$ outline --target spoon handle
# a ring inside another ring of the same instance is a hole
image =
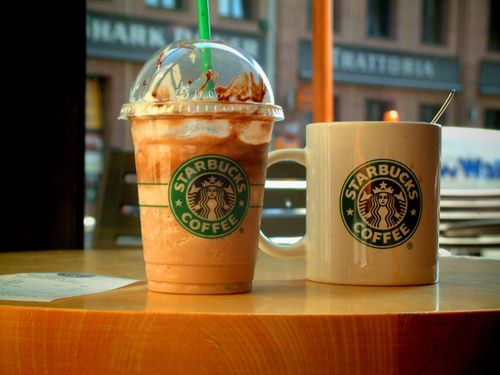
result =
[[[441,106],[439,110],[431,121],[431,123],[437,123],[437,122],[444,112],[453,98],[455,94],[456,90],[454,89],[452,90],[451,90],[448,96],[442,106]]]

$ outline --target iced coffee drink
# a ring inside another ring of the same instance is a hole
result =
[[[166,48],[148,62],[138,76],[131,92],[131,102],[122,108],[122,117],[130,118],[135,151],[143,243],[149,289],[153,291],[176,293],[215,294],[246,292],[251,289],[258,242],[268,148],[274,122],[282,117],[281,108],[273,104],[272,92],[265,76],[256,62],[223,44],[210,42],[183,41]],[[197,57],[202,48],[211,48],[213,70],[206,71]]]

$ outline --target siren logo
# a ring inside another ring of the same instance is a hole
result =
[[[340,202],[341,213],[345,226],[357,240],[371,247],[380,248],[391,248],[399,245],[410,239],[418,226],[422,209],[422,195],[419,183],[412,170],[403,164],[393,160],[383,159],[377,159],[366,163],[355,169],[347,178],[342,188]]]
[[[201,237],[210,238],[216,238],[226,236],[239,227],[245,217],[248,208],[250,195],[248,179],[244,170],[236,161],[220,155],[203,155],[188,160],[179,166],[172,177],[169,190],[170,206],[175,217],[179,224],[191,233]]]

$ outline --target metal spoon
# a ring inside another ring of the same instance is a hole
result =
[[[451,90],[448,96],[442,106],[441,106],[439,110],[431,121],[431,123],[437,123],[437,122],[444,112],[453,98],[455,94],[456,90],[454,89],[452,90]]]

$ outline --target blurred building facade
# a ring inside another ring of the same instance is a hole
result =
[[[493,20],[500,12],[500,2],[495,0],[332,0],[334,44],[332,48],[334,67],[334,95],[335,121],[382,120],[386,111],[395,110],[402,121],[430,121],[452,88],[458,91],[456,97],[440,122],[449,125],[500,129],[500,23]],[[127,101],[130,86],[143,63],[159,48],[175,40],[197,37],[197,15],[196,0],[87,0],[87,62],[86,119],[86,213],[92,215],[101,171],[103,150],[110,147],[133,149],[128,123],[117,119],[121,105]],[[311,122],[312,98],[311,80],[312,76],[311,0],[210,0],[212,35],[246,51],[261,63],[274,87],[276,102],[284,108],[286,120],[276,125],[273,147],[295,147],[304,145],[306,123]]]
[[[402,121],[430,121],[450,90],[457,89],[457,95],[442,122],[447,125],[500,128],[500,26],[494,22],[494,14],[500,14],[499,2],[492,0],[332,0],[334,13],[334,69],[335,121],[381,120],[386,110],[397,110]],[[87,8],[87,129],[94,134],[89,141],[96,148],[104,146],[132,148],[128,127],[116,118],[121,105],[126,102],[130,85],[145,59],[163,45],[177,39],[195,37],[197,32],[196,0],[88,0]],[[258,60],[274,82],[276,102],[285,108],[287,120],[276,127],[277,134],[284,132],[297,134],[302,144],[304,125],[309,121],[312,105],[311,70],[311,2],[307,0],[275,0],[276,14],[268,18],[269,2],[265,0],[215,0],[210,2],[213,35],[245,50]]]

